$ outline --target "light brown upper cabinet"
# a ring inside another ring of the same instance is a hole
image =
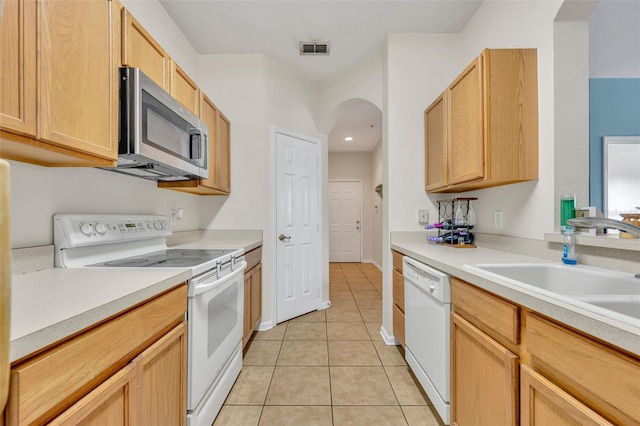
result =
[[[112,28],[119,28],[120,20],[116,3],[108,0],[83,2],[68,0],[6,0],[4,4],[1,31],[1,58],[0,157],[49,166],[113,166],[117,157],[117,100],[118,92],[117,69],[114,59],[119,56],[120,34]]]
[[[194,81],[172,60],[171,63],[171,71],[170,75],[171,81],[171,95],[194,114],[199,117],[200,113],[200,105],[201,101],[200,90]]]
[[[208,155],[209,177],[206,179],[200,179],[184,181],[176,181],[158,182],[158,187],[176,190],[189,193],[203,195],[226,195],[230,193],[230,125],[229,121],[216,107],[211,100],[201,92],[200,113],[200,119],[208,126]]]
[[[538,175],[538,108],[537,49],[486,49],[452,82],[441,97],[442,101],[437,100],[425,111],[426,190],[430,192],[459,192],[537,179]],[[439,164],[443,139],[446,160]],[[443,103],[443,114],[439,109]]]
[[[446,175],[446,167],[447,163],[446,150],[446,133],[444,92],[425,111],[425,186],[427,191],[436,190],[447,186]]]
[[[171,58],[164,50],[131,14],[127,9],[122,8],[122,65],[130,67],[138,68],[153,81],[168,92],[171,92],[170,84]]]
[[[0,124],[4,130],[35,137],[36,133],[36,34],[35,30],[36,18],[36,2],[27,1],[5,0],[0,29],[0,58],[2,66],[2,72],[0,76]]]

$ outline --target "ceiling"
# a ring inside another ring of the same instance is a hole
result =
[[[367,56],[383,48],[388,33],[437,33],[461,31],[483,0],[376,0],[289,0],[281,1],[259,0],[159,0],[199,54],[265,54],[289,66],[312,80],[319,81],[343,71]],[[378,109],[366,103],[355,106],[340,119],[330,135],[330,151],[371,151],[381,139],[381,114]],[[330,56],[300,56],[298,41],[330,41]],[[350,132],[354,139],[353,143],[347,146],[342,145],[345,134]],[[342,141],[332,139],[332,135],[342,137]]]

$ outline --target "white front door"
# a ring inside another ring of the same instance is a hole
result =
[[[330,238],[329,244],[330,250],[329,262],[361,262],[361,183],[358,181],[329,181],[329,218],[330,224],[329,226]]]
[[[319,163],[317,143],[276,132],[276,172],[277,194],[276,231],[278,236],[276,254],[276,275],[277,279],[276,290],[276,322],[279,323],[295,317],[319,309],[320,303],[321,268],[319,197]]]

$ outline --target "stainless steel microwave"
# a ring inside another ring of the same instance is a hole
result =
[[[106,169],[151,180],[162,181],[188,180],[208,177],[208,128],[199,118],[189,111],[163,89],[138,69],[124,67],[120,69],[119,108],[119,149],[117,167]]]

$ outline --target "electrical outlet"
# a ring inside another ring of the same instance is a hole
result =
[[[494,211],[494,228],[499,229],[503,229],[503,223],[504,225],[503,218],[503,211],[501,210],[498,210]]]
[[[419,210],[418,211],[418,223],[421,225],[425,225],[429,223],[428,220],[428,210],[426,209],[421,209]]]

